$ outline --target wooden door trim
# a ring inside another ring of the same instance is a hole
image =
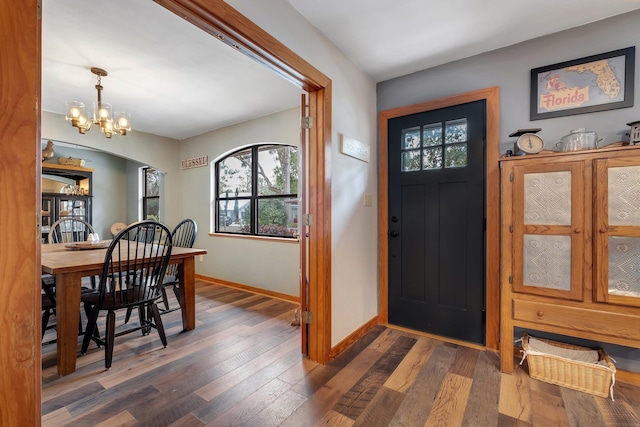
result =
[[[41,419],[40,270],[39,215],[40,210],[41,144],[40,138],[41,28],[41,6],[39,1],[28,0],[17,3],[0,16],[0,32],[5,40],[11,40],[0,58],[4,72],[0,78],[4,91],[0,103],[5,114],[0,115],[0,147],[4,155],[0,158],[3,188],[11,189],[11,197],[0,198],[0,231],[5,238],[0,256],[0,265],[16,267],[2,269],[1,283],[6,295],[12,297],[0,300],[0,312],[9,327],[0,339],[0,357],[3,375],[2,406],[13,410],[0,412],[1,425],[40,425]],[[166,0],[157,2],[184,17],[189,15],[200,28],[216,31],[234,41],[237,49],[255,58],[311,93],[318,116],[309,141],[316,149],[310,158],[310,197],[315,200],[311,213],[315,216],[310,244],[319,260],[311,271],[310,279],[312,286],[310,297],[318,309],[310,329],[310,338],[314,343],[311,359],[325,364],[330,353],[331,222],[329,157],[331,145],[331,80],[263,30],[221,0],[204,0],[196,1]]]
[[[159,4],[227,44],[271,69],[309,93],[310,111],[315,121],[309,134],[308,185],[309,212],[313,217],[313,225],[309,230],[309,292],[310,308],[314,317],[308,331],[308,358],[319,363],[327,363],[330,357],[331,329],[331,175],[328,167],[331,148],[331,116],[332,92],[330,79],[283,44],[222,0],[153,0]]]
[[[487,88],[379,112],[378,123],[379,129],[378,160],[379,178],[378,182],[379,218],[379,264],[378,269],[380,281],[379,292],[379,310],[381,323],[388,323],[388,235],[388,121],[395,118],[481,100],[486,100],[486,152],[485,177],[486,199],[485,203],[486,215],[485,271],[486,291],[486,347],[497,350],[499,342],[499,233],[500,229],[499,210],[499,170],[498,166],[499,152],[499,86]]]
[[[31,426],[40,424],[41,406],[41,336],[40,237],[39,216],[41,203],[40,184],[41,148],[40,135],[40,104],[41,28],[39,0],[26,0],[4,7],[0,17],[0,33],[3,40],[11,41],[4,44],[0,62],[3,72],[0,76],[1,95],[0,100],[0,179],[3,195],[0,199],[0,234],[3,238],[0,253],[0,286],[4,295],[0,300],[0,314],[3,330],[0,336],[0,371],[2,378],[0,393],[0,426]]]

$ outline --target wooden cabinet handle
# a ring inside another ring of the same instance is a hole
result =
[[[537,313],[538,317],[542,317],[544,316],[544,312],[542,311],[538,311]]]
[[[581,233],[581,229],[574,229],[574,233],[576,234],[580,234]]]
[[[605,227],[600,229],[600,233],[605,233],[607,232],[607,228]]]

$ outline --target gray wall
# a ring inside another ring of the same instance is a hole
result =
[[[539,134],[545,141],[545,147],[549,149],[573,128],[583,127],[596,131],[604,140],[602,144],[620,141],[629,128],[626,123],[640,119],[640,67],[636,65],[635,74],[635,107],[629,108],[534,121],[529,120],[530,69],[633,46],[640,40],[640,10],[617,17],[551,35],[419,72],[403,77],[379,83],[377,87],[377,106],[380,111],[492,86],[500,86],[500,131],[501,153],[513,146],[514,138],[508,138],[509,134],[520,128],[539,127],[543,130]]]
[[[623,15],[494,51],[419,72],[399,78],[379,83],[377,87],[377,103],[378,111],[404,106],[492,86],[500,86],[500,131],[501,153],[512,147],[514,138],[509,138],[508,134],[520,128],[539,127],[543,130],[539,134],[545,141],[545,147],[549,149],[573,128],[583,127],[598,132],[600,138],[604,138],[603,145],[622,140],[629,128],[626,123],[640,119],[640,69],[636,60],[635,77],[635,107],[535,121],[529,121],[530,69],[633,46],[640,40],[640,10]],[[619,368],[639,372],[640,368],[640,350],[604,344],[606,350],[617,360]],[[584,344],[598,345],[565,337],[556,337],[561,340]],[[497,187],[487,191],[498,191]]]
[[[99,151],[59,146],[54,144],[54,152],[55,157],[45,163],[58,163],[58,157],[71,157],[85,159],[85,167],[94,169],[92,176],[92,224],[96,232],[100,234],[101,238],[111,238],[110,228],[114,222],[127,222],[127,172],[126,168],[127,160]],[[47,144],[45,140],[43,147]]]

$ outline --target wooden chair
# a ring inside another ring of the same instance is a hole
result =
[[[141,221],[125,227],[113,240],[107,249],[102,272],[96,292],[82,295],[81,299],[87,312],[88,319],[81,350],[81,354],[85,354],[92,339],[100,346],[105,345],[105,368],[109,369],[112,363],[114,338],[141,329],[146,335],[153,327],[157,330],[163,345],[168,345],[156,301],[161,295],[162,285],[172,250],[172,238],[168,227],[153,221]],[[115,334],[115,311],[128,308],[139,307],[140,325]],[[103,340],[94,333],[100,311],[107,311],[105,340]]]
[[[172,230],[171,234],[173,247],[181,247],[192,248],[195,241],[197,233],[197,225],[195,221],[191,219],[184,219]],[[177,301],[180,302],[179,291],[178,264],[170,264],[167,269],[163,285],[161,290],[164,308],[160,308],[160,313],[163,314],[175,311],[182,307],[178,306],[170,308],[166,288],[172,288]],[[124,323],[128,323],[133,309],[133,306],[127,310]]]
[[[95,232],[91,225],[87,221],[77,218],[70,218],[62,218],[54,222],[51,226],[48,236],[48,241],[50,244],[57,243],[68,243],[86,241],[90,233],[95,233]]]
[[[195,221],[191,219],[184,219],[172,230],[172,241],[174,247],[192,248],[197,235],[197,225]],[[171,287],[178,302],[180,302],[179,291],[178,266],[177,264],[169,264],[162,288],[162,293],[164,309],[161,309],[161,314],[171,312],[180,309],[180,306],[170,308],[166,292],[167,288]]]
[[[95,232],[91,225],[86,221],[76,218],[62,218],[52,224],[48,236],[48,240],[49,244],[60,243],[68,243],[86,241],[89,234]],[[42,339],[47,329],[55,328],[55,325],[50,325],[49,321],[52,315],[55,315],[56,304],[55,295],[55,277],[48,274],[42,274]],[[82,334],[82,324],[80,318],[79,323],[79,334]],[[95,278],[92,277],[92,287],[95,287]],[[51,340],[44,344],[55,342],[55,340]],[[88,288],[83,288],[83,292],[87,292]]]

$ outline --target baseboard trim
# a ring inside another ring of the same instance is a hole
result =
[[[341,341],[335,346],[331,348],[329,355],[331,360],[334,358],[345,350],[356,341],[372,328],[380,323],[379,316],[376,316],[361,326]]]
[[[201,280],[218,284],[224,286],[228,287],[242,290],[283,300],[295,303],[299,303],[299,297],[277,292],[254,287],[237,283],[215,278],[198,274],[194,274],[196,278]]]
[[[493,351],[493,350],[481,345],[468,342],[428,333],[404,327],[391,324],[385,324],[386,327],[406,332],[440,341],[458,345],[483,351]]]
[[[640,386],[640,372],[635,372],[623,370],[616,370],[616,382],[622,382],[633,385]]]

